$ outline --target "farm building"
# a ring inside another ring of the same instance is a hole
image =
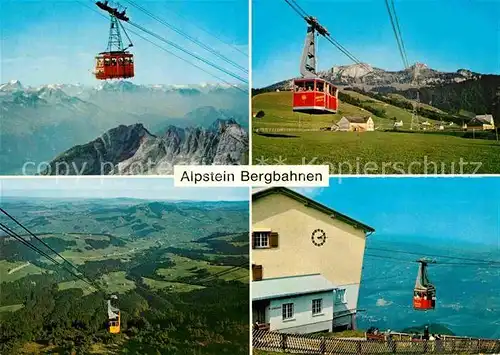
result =
[[[478,115],[473,118],[468,123],[464,125],[464,128],[468,130],[491,130],[495,129],[495,127],[494,120],[492,115]]]
[[[353,117],[343,116],[337,123],[338,128],[339,126],[339,131],[374,131],[374,123],[372,117]]]
[[[309,333],[332,330],[333,321],[334,298],[336,287],[320,274],[268,278],[253,283],[252,292],[253,307],[255,312],[254,319],[261,324],[269,324],[271,330],[278,330],[285,329],[290,333]]]
[[[290,333],[306,333],[346,329],[355,329],[358,297],[366,237],[375,231],[374,229],[294,191],[283,187],[276,187],[254,191],[252,199],[252,306],[253,322],[259,327],[273,331],[282,331]]]
[[[399,120],[401,121],[395,121],[394,123],[394,127],[403,127],[403,120]]]

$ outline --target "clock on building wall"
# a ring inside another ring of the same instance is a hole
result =
[[[323,229],[317,229],[312,232],[311,239],[314,245],[319,246],[321,246],[325,244],[327,236]]]

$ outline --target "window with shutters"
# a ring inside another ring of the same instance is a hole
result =
[[[262,280],[263,276],[263,270],[262,265],[258,265],[254,264],[252,266],[252,280],[254,281],[258,281]]]
[[[265,231],[257,231],[252,233],[252,245],[253,249],[260,249],[277,248],[278,246],[278,234],[277,232]]]
[[[269,240],[271,232],[254,232],[253,235],[253,244],[254,248],[269,248]]]
[[[287,303],[282,305],[282,320],[289,320],[293,319],[294,315],[294,304],[292,303]]]

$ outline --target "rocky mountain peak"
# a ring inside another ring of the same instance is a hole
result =
[[[417,62],[411,66],[409,67],[412,69],[428,69],[428,66],[424,63]]]
[[[141,87],[137,85],[136,85],[129,81],[124,80],[120,80],[116,82],[105,82],[104,84],[100,85],[95,88],[98,91],[119,92],[133,92],[139,89]]]
[[[0,84],[0,91],[7,91],[5,92],[13,91],[17,91],[24,90],[24,88],[20,81],[18,80],[12,80],[8,82],[3,84]]]
[[[373,67],[367,64],[362,65],[358,64],[339,66],[334,66],[328,70],[319,73],[319,76],[338,86],[356,86],[365,88],[370,87],[396,87],[399,89],[409,89],[417,80],[420,86],[430,86],[443,85],[460,82],[471,79],[479,79],[481,75],[465,69],[461,69],[455,72],[444,72],[430,68],[426,64],[417,62],[410,67],[399,71],[390,71]],[[269,86],[264,89],[277,90],[286,90],[290,89],[292,80],[288,79]]]
[[[374,68],[368,64],[360,63],[361,64],[356,64],[340,66],[334,66],[326,72],[326,74],[343,77],[358,78],[362,77],[374,71]]]
[[[69,97],[64,91],[57,87],[48,85],[49,86],[44,86],[38,89],[36,92],[39,97],[46,100],[50,100],[55,99],[62,100]]]
[[[61,155],[51,162],[51,169],[46,174],[56,174],[54,167],[63,162],[72,168],[71,174],[80,173],[86,175],[115,174],[169,174],[173,172],[173,166],[179,164],[200,165],[223,164],[241,164],[245,158],[248,150],[248,133],[232,119],[226,120],[221,119],[216,121],[211,125],[219,129],[213,130],[196,127],[181,128],[174,126],[168,126],[162,136],[153,135],[140,123],[128,126],[121,125],[109,130],[98,138],[93,141],[81,146],[75,146]]]
[[[231,125],[237,125],[237,122],[232,118],[228,118],[230,119],[219,119],[215,120],[209,128],[209,131],[216,132],[221,132]]]
[[[120,125],[117,127],[111,129],[104,134],[114,139],[117,139],[123,141],[137,140],[145,138],[155,137],[144,127],[142,123],[136,123],[138,124],[126,125]]]

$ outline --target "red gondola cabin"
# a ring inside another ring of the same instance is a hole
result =
[[[96,62],[95,75],[97,79],[102,80],[110,79],[129,78],[134,77],[134,63],[133,54],[126,52],[117,51],[113,52],[104,52],[99,54],[96,58]]]
[[[419,263],[420,263],[413,296],[413,306],[415,310],[431,310],[435,309],[436,295],[436,290],[434,285],[432,285],[428,278],[427,273],[427,262],[419,259]]]
[[[336,114],[338,107],[338,89],[330,83],[320,78],[308,79],[304,78],[294,80],[293,87],[293,111],[311,114]]]
[[[415,310],[431,310],[435,309],[435,292],[434,292],[427,290],[423,290],[421,291],[414,291],[413,305]]]

